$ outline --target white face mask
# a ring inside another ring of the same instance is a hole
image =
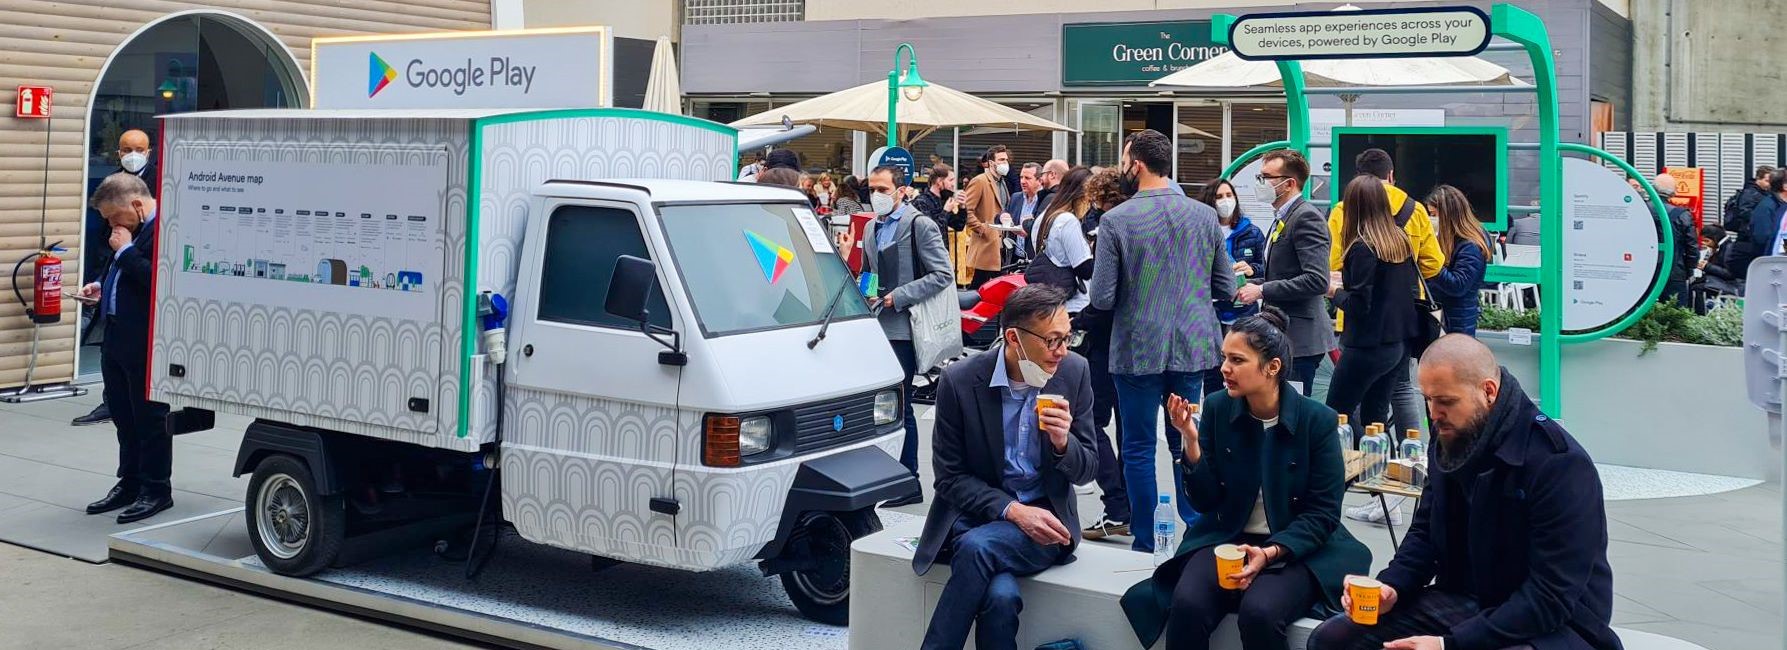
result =
[[[877,216],[884,217],[892,213],[897,206],[895,200],[890,194],[877,192],[871,195],[870,200],[873,211]]]
[[[1053,378],[1054,374],[1046,371],[1037,363],[1028,359],[1024,348],[1020,342],[1017,346],[1019,357],[1019,370],[1025,384],[1037,388],[1042,388]]]
[[[1271,204],[1276,203],[1278,196],[1279,181],[1284,179],[1275,180],[1257,184],[1254,187],[1257,199],[1262,202]]]
[[[1010,165],[1007,163],[998,163],[995,167],[996,174],[1002,177],[1008,174],[1010,170]]]
[[[1219,215],[1224,219],[1232,219],[1237,208],[1237,200],[1232,197],[1226,197],[1224,198],[1217,198],[1215,207]]]
[[[146,153],[136,152],[131,152],[122,155],[120,160],[123,167],[126,171],[133,173],[139,172],[146,166],[148,159]]]

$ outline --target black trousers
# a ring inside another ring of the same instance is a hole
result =
[[[1302,383],[1302,394],[1307,397],[1313,395],[1313,386],[1321,361],[1327,354],[1317,354],[1308,356],[1296,357],[1292,360],[1291,369],[1293,380]]]
[[[1344,612],[1324,622],[1311,634],[1307,644],[1308,650],[1380,650],[1384,643],[1414,636],[1444,636],[1455,625],[1476,615],[1482,608],[1469,596],[1428,588],[1409,594],[1402,594],[1388,613],[1382,614],[1374,627],[1354,624]],[[1532,645],[1523,644],[1508,647],[1503,650],[1531,650]],[[1575,635],[1567,629],[1554,635]]]
[[[899,462],[913,473],[913,477],[918,477],[918,435],[916,421],[911,400],[915,370],[917,362],[914,343],[910,340],[889,340],[903,371],[903,378],[901,386],[905,435]]]
[[[103,400],[111,414],[117,433],[119,457],[116,475],[125,486],[141,490],[142,494],[156,496],[171,495],[172,440],[165,425],[168,410],[165,405],[148,402],[146,398],[147,355],[133,350],[118,350],[119,346],[102,346],[101,367],[104,384]],[[119,338],[108,336],[108,341]]]
[[[1213,547],[1207,547],[1191,554],[1174,590],[1165,632],[1166,648],[1170,650],[1203,650],[1209,648],[1211,635],[1225,616],[1231,613],[1236,614],[1242,646],[1248,650],[1288,650],[1287,628],[1309,610],[1320,592],[1306,567],[1293,560],[1279,569],[1269,569],[1260,574],[1245,591],[1223,589],[1218,581]],[[1242,543],[1262,543],[1265,536],[1253,536]]]
[[[1117,451],[1121,449],[1122,429],[1116,406],[1117,398],[1114,380],[1108,369],[1109,365],[1108,348],[1100,350],[1086,349],[1086,355],[1089,365],[1094,398],[1094,420],[1098,430],[1095,437],[1097,462],[1096,483],[1100,490],[1106,518],[1115,522],[1129,523],[1131,510],[1123,470]],[[1109,426],[1114,422],[1118,423],[1115,429]],[[1116,441],[1112,440],[1111,435],[1116,435]]]
[[[1398,377],[1407,377],[1410,360],[1405,344],[1400,342],[1368,347],[1343,347],[1340,359],[1332,375],[1326,404],[1338,413],[1347,415],[1356,428],[1367,424],[1386,422],[1389,414],[1392,392]]]

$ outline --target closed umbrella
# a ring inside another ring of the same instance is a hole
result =
[[[644,110],[678,114],[682,114],[682,102],[679,77],[672,44],[668,37],[659,37],[655,46],[651,68],[643,104]]]
[[[900,96],[897,119],[901,142],[912,142],[940,128],[965,127],[992,127],[1004,131],[1075,131],[1067,126],[932,82],[917,101]],[[888,97],[887,81],[878,81],[777,108],[736,121],[730,125],[738,128],[780,125],[785,116],[795,124],[811,124],[819,127],[862,131],[886,136]]]

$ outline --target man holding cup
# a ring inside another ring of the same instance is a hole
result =
[[[1391,649],[1396,650],[1495,650],[1504,648],[1617,650],[1622,645],[1611,629],[1612,577],[1606,554],[1608,537],[1601,485],[1592,459],[1562,427],[1539,411],[1510,374],[1500,368],[1490,350],[1470,335],[1450,334],[1432,344],[1420,361],[1419,379],[1437,434],[1435,453],[1430,455],[1429,481],[1406,538],[1390,565],[1373,581],[1350,578],[1342,605],[1350,611],[1324,622],[1309,638],[1309,650]],[[1351,596],[1356,589],[1377,587],[1377,611],[1371,612]]]
[[[1065,307],[1066,294],[1056,287],[1032,284],[1011,294],[1002,311],[1003,346],[945,367],[937,391],[933,455],[935,496],[913,559],[914,571],[923,576],[939,559],[948,562],[952,573],[941,593],[921,647],[927,650],[963,648],[972,626],[978,649],[1015,649],[1021,603],[1016,577],[1032,575],[1069,560],[1078,542],[1080,528],[1074,486],[1092,482],[1096,472],[1091,384],[1087,361],[1069,351],[1073,336]]]

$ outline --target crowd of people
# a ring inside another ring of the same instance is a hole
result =
[[[1379,423],[1389,431],[1436,432],[1427,489],[1398,555],[1381,574],[1380,623],[1365,627],[1340,614],[1317,629],[1310,648],[1614,648],[1604,513],[1592,462],[1563,429],[1542,415],[1474,334],[1491,242],[1461,191],[1443,184],[1419,201],[1397,187],[1392,157],[1377,148],[1361,153],[1341,198],[1327,214],[1304,198],[1311,166],[1296,150],[1268,152],[1254,184],[1275,213],[1244,216],[1231,179],[1213,179],[1192,199],[1170,178],[1171,138],[1147,129],[1126,138],[1116,169],[1074,168],[1059,160],[1014,164],[1005,147],[990,147],[964,189],[949,165],[935,164],[922,187],[910,188],[895,166],[873,169],[859,199],[821,175],[811,187],[814,200],[855,199],[875,216],[861,240],[865,260],[880,280],[871,299],[910,383],[917,372],[905,310],[964,278],[970,288],[1019,272],[1027,284],[1006,299],[994,348],[943,367],[936,393],[933,500],[913,561],[916,572],[946,562],[952,570],[924,639],[925,648],[962,648],[972,630],[979,648],[1013,648],[1022,602],[1015,580],[1069,561],[1080,540],[1128,536],[1135,551],[1153,552],[1156,505],[1169,502],[1186,527],[1170,557],[1122,599],[1142,646],[1201,649],[1225,614],[1236,613],[1245,648],[1286,648],[1288,624],[1312,611],[1336,613],[1350,605],[1342,582],[1369,571],[1371,554],[1340,525],[1342,517],[1399,525],[1402,505],[1341,508],[1347,477],[1338,422]],[[1162,413],[1175,485],[1163,495],[1155,480]],[[1104,513],[1082,522],[1073,486],[1098,484]],[[1213,555],[1219,545],[1237,545],[1245,559],[1238,572],[1221,573]],[[905,466],[917,473],[917,431],[907,399]],[[1334,365],[1323,402],[1312,398],[1324,359]],[[777,183],[773,153],[757,180]],[[923,492],[887,505],[924,503]],[[1757,204],[1787,207],[1787,194]],[[966,239],[952,262],[950,238]]]

